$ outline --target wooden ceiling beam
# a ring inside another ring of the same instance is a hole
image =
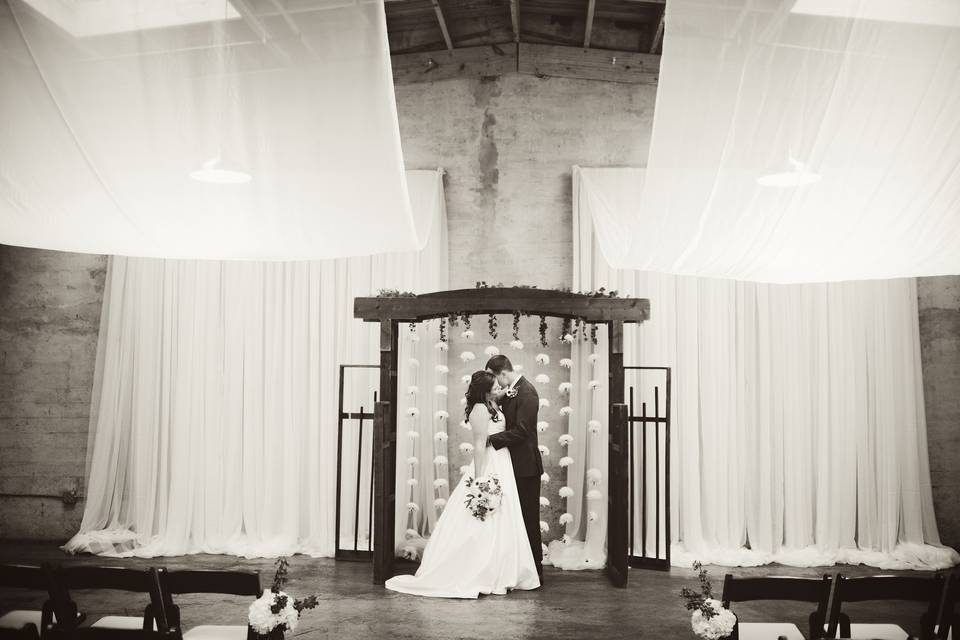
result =
[[[588,0],[588,4],[586,18],[584,40],[583,46],[585,49],[590,47],[596,4],[596,0]]]
[[[441,8],[438,0],[432,0],[432,4],[437,18],[444,41],[448,50],[453,50],[454,46]]]
[[[472,47],[459,47],[455,49],[392,55],[391,61],[395,84],[406,84],[456,78],[491,76],[503,75],[517,70],[517,44],[511,43],[499,45],[487,45]]]
[[[633,84],[657,84],[659,74],[660,56],[634,52],[592,49],[584,49],[576,47],[526,43],[520,42],[518,52],[518,72],[542,77],[563,77]]]

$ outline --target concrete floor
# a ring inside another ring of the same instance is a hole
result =
[[[321,600],[320,608],[305,613],[295,637],[322,638],[512,639],[657,638],[694,638],[679,593],[682,586],[696,586],[695,573],[677,568],[668,573],[632,569],[628,589],[613,589],[600,572],[567,572],[548,568],[544,588],[535,592],[517,592],[504,597],[485,597],[475,601],[439,600],[397,594],[371,584],[370,565],[297,556],[293,558],[288,592],[300,596],[318,592]],[[248,569],[258,570],[265,586],[273,577],[272,561],[205,555],[147,560],[120,560],[86,556],[66,556],[53,546],[34,544],[0,544],[0,562],[112,565],[146,567]],[[203,595],[178,597],[185,628],[200,624],[245,624],[248,599],[226,596]],[[146,600],[123,593],[79,592],[74,596],[90,621],[107,614],[141,615]],[[845,609],[855,621],[896,623],[915,634],[923,606],[911,603],[896,604],[866,604]],[[737,605],[734,609],[743,621],[791,621],[804,629],[810,606],[788,603],[767,602]],[[722,587],[722,576],[728,572],[743,576],[774,575],[820,576],[820,570],[772,566],[752,569],[709,568],[718,593]],[[0,589],[0,609],[40,607],[44,595],[20,590]],[[831,569],[849,575],[882,573],[871,568],[846,566]]]

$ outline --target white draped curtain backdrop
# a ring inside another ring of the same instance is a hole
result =
[[[353,319],[353,297],[375,295],[379,287],[420,292],[446,289],[447,242],[441,171],[409,171],[407,178],[431,230],[427,244],[422,251],[356,258],[284,263],[195,261],[111,257],[101,320],[91,419],[85,511],[80,531],[64,548],[108,555],[158,556],[205,552],[255,557],[299,553],[334,555],[338,364],[377,364],[379,348],[378,326]],[[371,409],[379,375],[373,370],[346,379],[346,410]],[[360,526],[361,549],[370,535],[366,508],[355,524],[351,508],[341,527],[341,546],[352,545],[354,525]],[[344,478],[356,478],[356,424],[345,431]],[[342,496],[346,505],[353,505],[355,485],[347,481]],[[369,453],[365,453],[361,491],[369,487]],[[419,347],[405,342],[405,351],[412,358]],[[422,341],[421,347],[433,353],[432,343]],[[364,438],[370,445],[369,423]]]
[[[743,566],[775,562],[796,566],[862,563],[884,568],[942,569],[960,561],[955,550],[940,546],[933,509],[928,464],[915,280],[910,279],[814,284],[779,285],[668,275],[611,267],[606,243],[617,236],[613,221],[637,207],[643,169],[574,169],[574,290],[613,289],[624,295],[652,299],[651,320],[625,331],[625,363],[673,368],[671,478],[672,562],[687,567],[694,558],[712,564]],[[640,540],[639,508],[635,510],[635,547],[653,553],[654,534]]]

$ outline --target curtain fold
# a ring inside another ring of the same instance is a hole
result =
[[[377,326],[353,319],[353,297],[375,295],[380,287],[421,292],[446,289],[447,247],[442,171],[410,171],[408,180],[430,212],[431,235],[423,251],[372,257],[286,263],[195,261],[116,257],[110,258],[103,308],[92,404],[85,511],[80,532],[63,547],[68,551],[146,557],[207,552],[258,558],[298,553],[332,556],[338,533],[335,529],[338,364],[378,364],[379,335]],[[372,410],[372,396],[379,379],[376,369],[350,371],[344,378],[345,411]],[[360,485],[346,479],[341,496],[345,505],[353,505],[359,489],[364,507],[369,483],[371,428],[367,422]],[[357,521],[351,508],[341,522],[340,543],[352,547],[354,526],[358,526],[361,550],[369,538],[368,510],[363,508]],[[345,423],[343,478],[356,478],[357,424]],[[418,347],[404,347],[411,357]]]
[[[669,366],[673,368],[671,477],[672,561],[687,566],[694,559],[721,565],[746,566],[775,562],[797,566],[862,563],[884,568],[942,569],[960,561],[955,550],[941,546],[934,516],[928,464],[915,280],[903,279],[822,284],[776,285],[668,275],[611,267],[601,249],[593,206],[598,200],[630,199],[625,191],[596,195],[585,193],[599,186],[630,185],[629,169],[604,170],[574,168],[574,290],[592,290],[600,287],[651,300],[651,320],[625,330],[625,362],[634,365]],[[635,547],[653,551],[655,537],[640,538],[639,507],[634,513]]]

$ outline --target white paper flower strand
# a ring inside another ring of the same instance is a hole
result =
[[[500,350],[496,346],[490,345],[485,348],[484,352],[486,356],[491,357],[495,356],[500,355]]]
[[[474,335],[475,335],[473,330],[468,329],[461,332],[461,338],[465,340],[469,340],[473,339]]]
[[[598,434],[602,428],[602,424],[597,420],[590,420],[588,423],[588,429],[589,433],[594,434]]]
[[[574,518],[572,514],[567,512],[562,514],[559,518],[559,523],[562,525],[566,525],[572,523]]]
[[[574,439],[572,435],[568,434],[563,434],[558,438],[558,442],[561,447],[567,447]]]
[[[549,456],[550,452],[549,448],[544,445],[538,445],[539,452],[540,452],[542,456]]]
[[[564,406],[559,410],[559,414],[562,416],[568,416],[572,414],[572,407],[568,406]]]
[[[419,388],[415,385],[412,385],[408,386],[407,391],[408,395],[414,396],[415,395],[419,393]]]
[[[447,441],[449,436],[445,431],[439,431],[434,434],[434,439],[438,442],[442,443]]]
[[[468,442],[464,442],[459,445],[459,449],[461,453],[465,454],[469,454],[474,452],[474,445]]]
[[[561,498],[569,498],[574,496],[575,494],[574,490],[568,486],[564,486],[559,489],[558,493]]]
[[[439,395],[447,395],[448,391],[448,387],[445,385],[440,384],[442,385],[436,385],[434,388],[434,393],[438,394]]]
[[[573,363],[572,359],[568,358],[564,358],[559,361],[560,366],[567,369],[571,369],[573,365]]]
[[[587,500],[598,500],[602,498],[602,493],[597,489],[591,489],[587,494]]]
[[[433,486],[438,489],[448,486],[449,483],[447,479],[443,478],[438,478],[433,481]]]
[[[435,343],[434,348],[440,352],[444,352],[448,351],[449,347],[447,343],[443,341],[439,341]]]
[[[466,374],[461,377],[461,382],[464,384],[468,384],[470,383],[472,378],[470,374]]]
[[[407,463],[411,465],[415,465],[419,464],[419,459],[415,456],[411,456],[407,458]]]
[[[549,427],[549,423],[545,421],[539,421],[537,424],[537,430],[540,434],[541,433],[545,432]]]
[[[539,365],[544,366],[550,364],[550,358],[548,354],[542,353],[538,353],[535,358],[535,360]]]
[[[539,402],[539,406],[542,410],[542,408],[547,408],[550,406],[550,402],[548,399],[544,398],[540,398]]]
[[[512,340],[509,345],[512,349],[517,350],[523,350],[524,346],[523,342],[519,340]]]
[[[444,508],[448,501],[444,498],[436,498],[433,502],[435,508],[440,509]]]
[[[414,417],[418,416],[420,412],[418,408],[414,406],[411,406],[407,408],[407,412],[408,416],[413,417]]]
[[[540,527],[541,533],[548,533],[550,529],[549,524],[541,519],[540,523]]]
[[[568,382],[562,382],[558,387],[558,392],[562,395],[569,394],[572,389],[572,383]]]
[[[418,432],[414,430],[408,430],[407,433],[407,437],[411,439],[415,440],[419,438],[419,432]]]
[[[595,468],[591,468],[587,470],[586,475],[590,484],[595,486],[599,484],[602,478],[602,473],[599,469]]]
[[[411,478],[407,479],[407,484],[412,487],[413,487],[417,486],[418,482],[419,481],[415,478]]]
[[[464,362],[468,362],[472,361],[476,359],[476,357],[474,353],[470,351],[463,351],[460,355],[460,359]]]
[[[546,508],[550,506],[550,502],[549,499],[543,496],[540,496],[539,501],[540,507],[542,508]]]
[[[574,460],[571,456],[565,456],[560,459],[559,464],[560,467],[567,467],[573,464]]]
[[[596,391],[600,387],[601,383],[597,380],[590,380],[588,384],[588,386],[592,391]]]
[[[598,353],[593,353],[588,356],[588,360],[591,365],[595,365],[599,360],[600,358],[600,354]]]
[[[447,456],[443,455],[438,455],[434,457],[433,463],[437,465],[448,465],[448,460]]]
[[[435,364],[435,369],[439,375],[444,375],[448,373],[450,368],[446,365],[442,364],[437,364],[436,366]]]
[[[445,410],[438,410],[435,415],[436,418],[441,421],[445,420],[449,418],[449,413]]]
[[[412,357],[408,359],[408,364],[412,367],[416,368],[420,366],[420,362],[417,358]]]
[[[550,380],[549,375],[542,373],[535,376],[535,381],[539,384],[549,384]]]

